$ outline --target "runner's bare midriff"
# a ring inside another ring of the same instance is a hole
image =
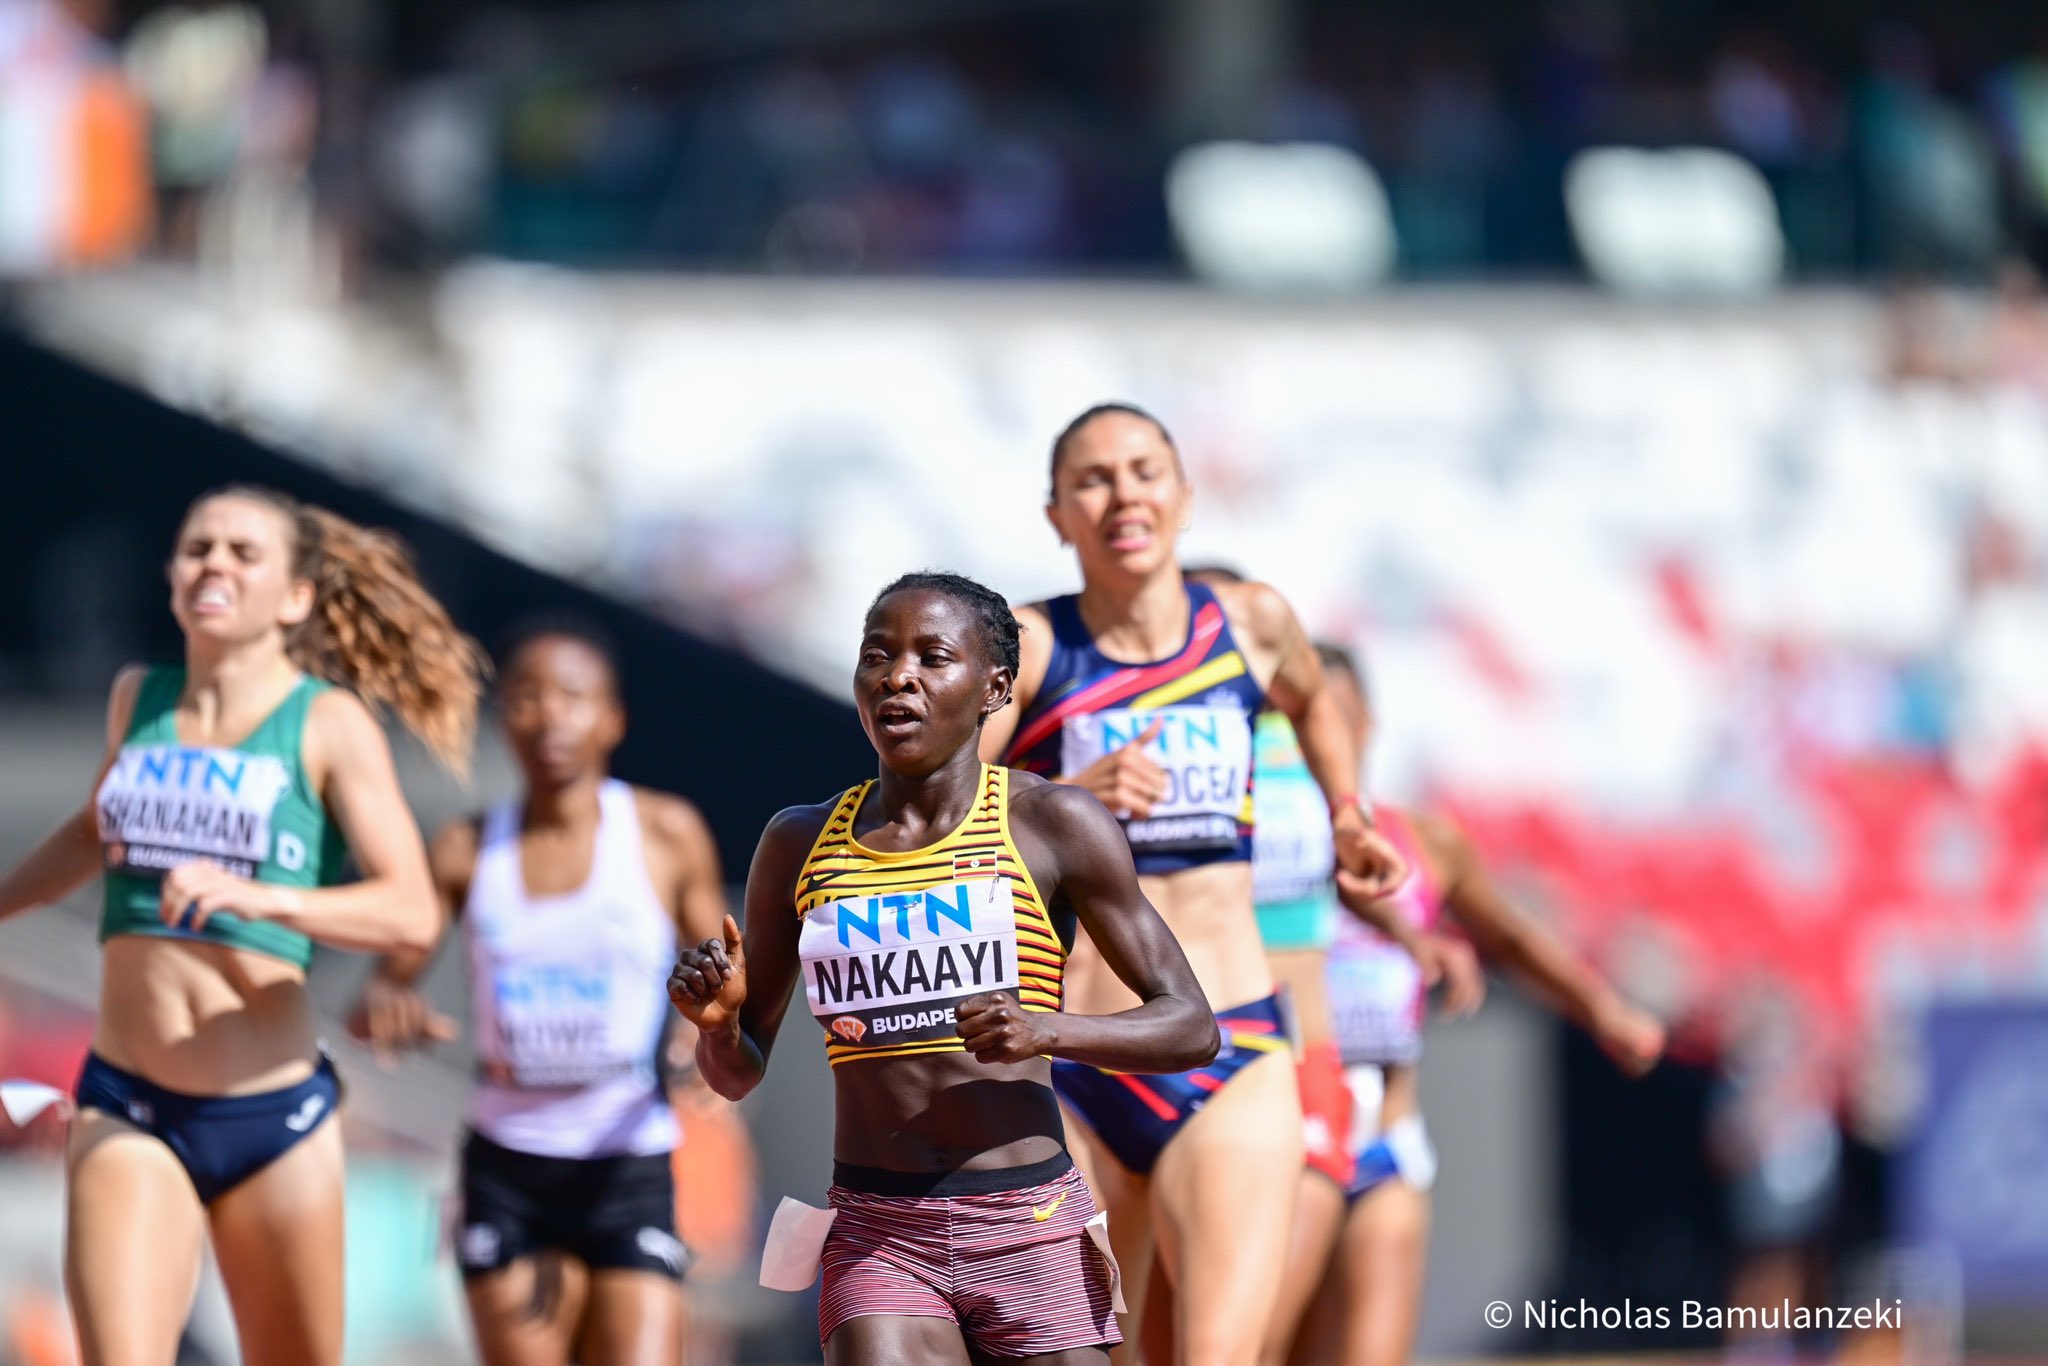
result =
[[[1212,1009],[1221,1010],[1263,998],[1272,992],[1274,980],[1259,943],[1252,899],[1252,874],[1249,862],[1235,861],[1203,866],[1164,876],[1140,876],[1140,886],[1178,940]],[[1065,972],[1065,1009],[1081,1013],[1100,1014],[1123,1010],[1138,1004],[1136,996],[1122,984],[1083,935],[1079,936]]]
[[[301,970],[278,959],[221,945],[136,935],[118,935],[104,944],[99,1024],[92,1048],[106,1062],[165,1088],[194,1095],[258,1094],[292,1085],[312,1075],[318,1056],[318,1025]]]

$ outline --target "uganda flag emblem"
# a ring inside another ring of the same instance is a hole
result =
[[[961,880],[996,877],[999,873],[999,855],[993,851],[956,853],[953,862],[953,876],[955,880]]]

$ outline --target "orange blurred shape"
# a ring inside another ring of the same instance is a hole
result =
[[[127,259],[137,251],[145,239],[151,220],[146,118],[140,103],[118,70],[98,70],[85,75],[78,92],[72,122],[75,179],[69,218],[62,237],[67,265],[96,265]]]
[[[678,1229],[700,1265],[709,1272],[730,1273],[751,1252],[755,1201],[755,1154],[739,1108],[700,1086],[681,1086],[675,1092],[675,1107],[684,1127],[684,1140],[672,1158],[677,1194]]]
[[[59,1297],[39,1287],[29,1286],[17,1290],[6,1306],[6,1334],[12,1358],[23,1366],[76,1366],[77,1361],[69,1318]]]

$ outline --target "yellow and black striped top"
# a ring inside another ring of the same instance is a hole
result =
[[[807,997],[826,1034],[829,1062],[961,1051],[952,1015],[957,1003],[987,990],[1010,990],[1026,1010],[1059,1010],[1065,952],[1009,829],[1009,769],[983,764],[980,796],[961,825],[937,843],[915,850],[884,852],[862,846],[853,834],[855,818],[874,783],[866,782],[841,794],[798,874],[794,909],[802,921],[799,949]]]

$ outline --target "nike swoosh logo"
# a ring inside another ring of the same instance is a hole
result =
[[[286,1118],[284,1122],[287,1128],[300,1133],[308,1131],[317,1120],[324,1109],[324,1099],[316,1095],[307,1098],[296,1113]]]
[[[1051,1217],[1063,1203],[1068,1194],[1064,1192],[1044,1208],[1032,1207],[1032,1217],[1035,1222],[1043,1222]]]
[[[843,870],[833,870],[828,872],[807,874],[804,880],[803,896],[807,897],[814,896],[840,879],[843,875]]]

